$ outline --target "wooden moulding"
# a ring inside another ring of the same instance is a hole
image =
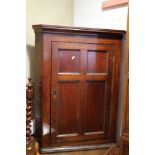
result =
[[[49,147],[45,148],[40,148],[39,151],[41,153],[49,153],[60,152],[75,151],[91,150],[98,149],[107,149],[113,146],[114,144],[115,143],[112,143],[108,144],[103,144],[89,145],[74,146],[70,147],[71,146],[67,147],[69,146],[58,148],[59,147],[51,147],[53,148]]]
[[[120,6],[128,4],[128,0],[109,0],[102,3],[102,9],[106,9],[118,6]]]
[[[103,29],[99,28],[95,28],[79,27],[75,27],[63,26],[51,25],[37,24],[39,25],[34,25],[32,26],[36,34],[38,33],[43,34],[41,33],[48,34],[58,34],[73,35],[90,36],[101,37],[113,39],[122,39],[122,35],[123,37],[126,32],[127,31],[122,30]]]

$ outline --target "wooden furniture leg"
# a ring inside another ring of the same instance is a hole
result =
[[[33,86],[31,82],[31,78],[28,78],[28,80],[29,80],[27,85],[25,86],[27,87],[26,92],[26,155],[36,155],[35,142],[36,142],[34,138],[31,135],[31,128],[30,130],[31,124],[30,125],[32,118],[32,105],[34,94]]]

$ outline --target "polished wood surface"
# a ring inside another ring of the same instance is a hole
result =
[[[104,38],[115,39],[122,39],[123,35],[127,32],[123,30],[105,29],[95,28],[79,27],[59,26],[61,25],[51,25],[39,24],[37,25],[33,25],[33,30],[34,28],[35,33],[41,33],[52,34],[50,33],[57,34],[55,33],[59,34],[63,34],[78,35],[97,36],[96,35],[98,36],[96,37],[103,37],[104,35]]]
[[[79,110],[78,112],[79,102],[79,83],[77,82],[60,82],[59,85],[59,102],[59,106],[57,110],[58,110],[58,127],[57,131],[58,133],[58,137],[62,137],[67,135],[66,134],[74,134],[76,135],[78,132],[78,116]]]
[[[52,84],[53,92],[56,92],[56,95],[53,95],[53,105],[54,103],[56,108],[52,117],[57,117],[56,120],[51,122],[52,129],[56,129],[56,133],[53,133],[53,145],[61,145],[61,142],[65,142],[67,146],[72,140],[72,143],[84,139],[95,140],[98,136],[98,139],[106,139],[108,136],[108,128],[105,124],[107,119],[111,116],[108,113],[106,116],[105,112],[109,111],[109,106],[104,104],[111,101],[107,101],[107,95],[111,98],[111,93],[107,94],[107,91],[112,91],[111,86],[114,67],[114,63],[113,60],[115,52],[110,46],[102,45],[91,44],[77,43],[54,42],[52,45],[52,66],[54,66],[52,74],[52,79],[55,79]],[[115,136],[112,132],[111,135]]]
[[[37,155],[38,154],[37,151],[38,153],[38,148],[36,146],[37,143],[35,139],[31,136],[30,144],[29,147],[26,148],[26,155]]]
[[[61,27],[42,25],[35,25],[34,27],[36,38],[36,54],[36,60],[40,61],[37,62],[36,69],[40,71],[36,75],[37,84],[35,85],[37,91],[35,94],[36,98],[35,102],[36,116],[37,121],[36,126],[37,129],[35,135],[40,144],[40,148],[50,148],[68,146],[72,146],[111,143],[115,142],[115,138],[117,114],[117,109],[119,86],[119,81],[121,53],[121,42],[125,33],[123,31],[81,28],[75,28]]]
[[[125,67],[124,80],[123,97],[123,104],[122,121],[122,125],[121,142],[121,155],[129,155],[129,22],[128,20],[127,27],[127,36],[126,43],[125,60]],[[129,16],[128,19],[129,21]]]
[[[35,140],[32,136],[31,134],[31,130],[30,126],[31,128],[32,112],[32,104],[34,96],[34,87],[31,81],[31,78],[28,78],[28,84],[25,86],[27,87],[26,92],[26,155],[36,155],[37,151],[36,147],[35,146],[36,141]]]
[[[58,59],[59,65],[58,63],[59,70],[58,68],[59,72],[60,73],[71,72],[78,73],[80,70],[80,52],[77,50],[74,51],[70,50],[61,49],[60,51],[59,49],[59,55],[58,57],[59,61]]]
[[[85,122],[85,134],[91,134],[91,132],[98,134],[100,133],[104,134],[105,130],[103,129],[105,126],[105,120],[104,116],[105,106],[103,103],[104,103],[106,94],[105,93],[106,82],[94,82],[90,81],[92,82],[87,82],[87,92],[86,105]],[[93,116],[95,117],[92,117]]]
[[[28,78],[28,84],[25,86],[27,87],[26,92],[26,142],[27,146],[30,145],[31,139],[31,128],[30,130],[31,125],[30,122],[31,124],[32,116],[32,103],[34,95],[34,93],[33,86],[31,82],[31,78]]]
[[[90,73],[107,73],[108,69],[108,52],[104,51],[106,52],[102,51],[97,51],[89,50],[87,56],[88,57],[87,60],[87,72]]]

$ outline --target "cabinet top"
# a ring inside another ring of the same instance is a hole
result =
[[[64,33],[75,34],[88,35],[92,35],[96,34],[100,35],[104,34],[108,35],[112,36],[110,35],[116,36],[120,38],[121,38],[125,35],[126,31],[122,30],[106,29],[95,28],[79,27],[75,27],[63,26],[53,25],[49,25],[37,24],[32,26],[36,34],[37,33]]]

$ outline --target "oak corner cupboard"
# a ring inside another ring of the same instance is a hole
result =
[[[119,79],[120,71],[121,51],[122,41],[125,35],[125,31],[102,29],[83,28],[46,25],[32,25],[35,32],[35,56],[36,60],[35,87],[35,97],[34,114],[36,127],[35,136],[39,142],[40,152],[45,153],[51,152],[79,150],[88,149],[92,149],[111,146],[111,143],[115,143],[116,131],[118,97],[119,89]]]

